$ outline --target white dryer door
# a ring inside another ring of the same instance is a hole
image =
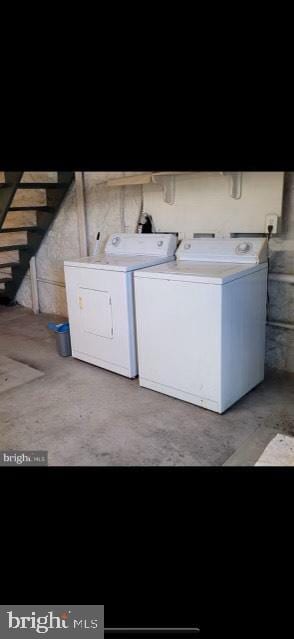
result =
[[[133,292],[133,276],[132,272],[125,273],[116,271],[69,267],[65,266],[66,289],[71,336],[72,352],[73,356],[93,364],[130,377],[135,377],[137,373],[137,360],[135,338],[135,324]]]
[[[80,316],[80,320],[84,331],[104,338],[113,339],[113,327],[112,312],[111,297],[109,292],[82,287],[80,286],[78,289]]]

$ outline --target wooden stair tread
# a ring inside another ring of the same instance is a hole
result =
[[[41,205],[35,205],[37,206],[31,205],[28,205],[24,206],[18,206],[10,207],[7,212],[12,211],[41,211],[45,212],[54,213],[55,210],[54,207],[50,207]]]
[[[19,182],[17,189],[53,189],[66,188],[70,185],[66,182]],[[0,185],[0,189],[10,188],[14,185],[13,184],[8,182],[1,182]]]
[[[54,181],[47,181],[45,173],[35,174],[35,179],[40,180],[32,182],[34,175],[22,172],[0,172],[0,179],[6,178],[6,182],[0,181],[0,235],[0,265],[0,304],[14,304],[15,295],[29,267],[30,258],[35,255],[64,199],[74,179],[74,172],[54,172]],[[4,261],[1,263],[1,255]]]
[[[18,185],[18,189],[53,189],[66,188],[70,185],[66,182],[20,182]]]
[[[17,244],[15,245],[10,245],[0,246],[0,252],[7,252],[13,250],[26,250],[29,248],[28,244]]]
[[[38,232],[41,234],[42,234],[43,230],[42,228],[36,225],[32,225],[34,226],[29,226],[9,227],[0,229],[0,233],[11,233],[23,231]]]

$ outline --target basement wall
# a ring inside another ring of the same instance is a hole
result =
[[[269,321],[280,322],[292,325],[292,330],[275,326],[267,326],[266,362],[269,367],[288,371],[294,373],[294,283],[269,279]],[[294,173],[285,173],[282,221],[280,233],[270,241],[270,274],[291,275],[294,281]]]
[[[53,223],[36,256],[36,264],[40,309],[44,313],[53,313],[63,316],[67,316],[67,308],[64,281],[64,260],[75,259],[82,257],[79,246],[78,212],[75,182],[66,197]],[[89,172],[84,174],[86,218],[88,245],[88,255],[93,254],[97,232],[100,231],[101,249],[102,251],[110,234],[121,231],[125,228],[125,232],[135,232],[141,205],[141,187],[113,188],[105,187],[102,183],[109,178],[127,175],[123,173]],[[32,309],[32,301],[30,276],[28,272],[17,294],[17,303]]]
[[[76,259],[80,256],[78,225],[78,211],[76,197],[76,186],[73,184],[53,224],[41,246],[36,257],[36,262],[40,308],[42,313],[54,313],[66,317],[67,311],[64,277],[63,262],[68,259]],[[88,254],[93,254],[97,232],[101,232],[101,249],[102,251],[110,234],[117,232],[135,232],[142,203],[142,186],[133,186],[118,188],[108,188],[102,184],[106,179],[128,175],[128,173],[84,173]],[[279,234],[272,239],[270,245],[270,272],[280,274],[294,274],[294,173],[285,173],[282,220]],[[269,367],[294,372],[294,330],[268,325],[267,330],[266,362]],[[270,307],[269,320],[274,322],[293,323],[294,309],[294,284],[271,279],[269,285]],[[17,303],[32,309],[31,285],[29,273],[20,287],[17,297]]]

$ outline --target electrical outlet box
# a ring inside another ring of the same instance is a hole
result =
[[[265,233],[268,233],[268,227],[271,226],[272,226],[272,234],[276,234],[278,231],[278,215],[274,214],[268,214],[267,216],[266,214],[265,225]]]

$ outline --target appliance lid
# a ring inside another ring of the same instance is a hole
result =
[[[258,237],[240,237],[236,238],[193,238],[182,241],[176,253],[177,260],[190,260],[198,262],[213,262],[246,263],[257,264],[267,261],[267,242],[266,238]]]
[[[155,266],[135,272],[135,278],[165,279],[170,280],[211,284],[224,284],[259,270],[267,269],[267,264],[239,264],[225,263],[221,262],[217,263],[201,262],[177,260],[172,262]]]
[[[116,271],[126,272],[144,268],[169,261],[175,261],[175,256],[165,257],[159,257],[155,255],[124,255],[116,256],[103,254],[99,257],[94,257],[92,256],[73,261],[65,261],[64,264],[66,267],[87,268],[99,270]]]

